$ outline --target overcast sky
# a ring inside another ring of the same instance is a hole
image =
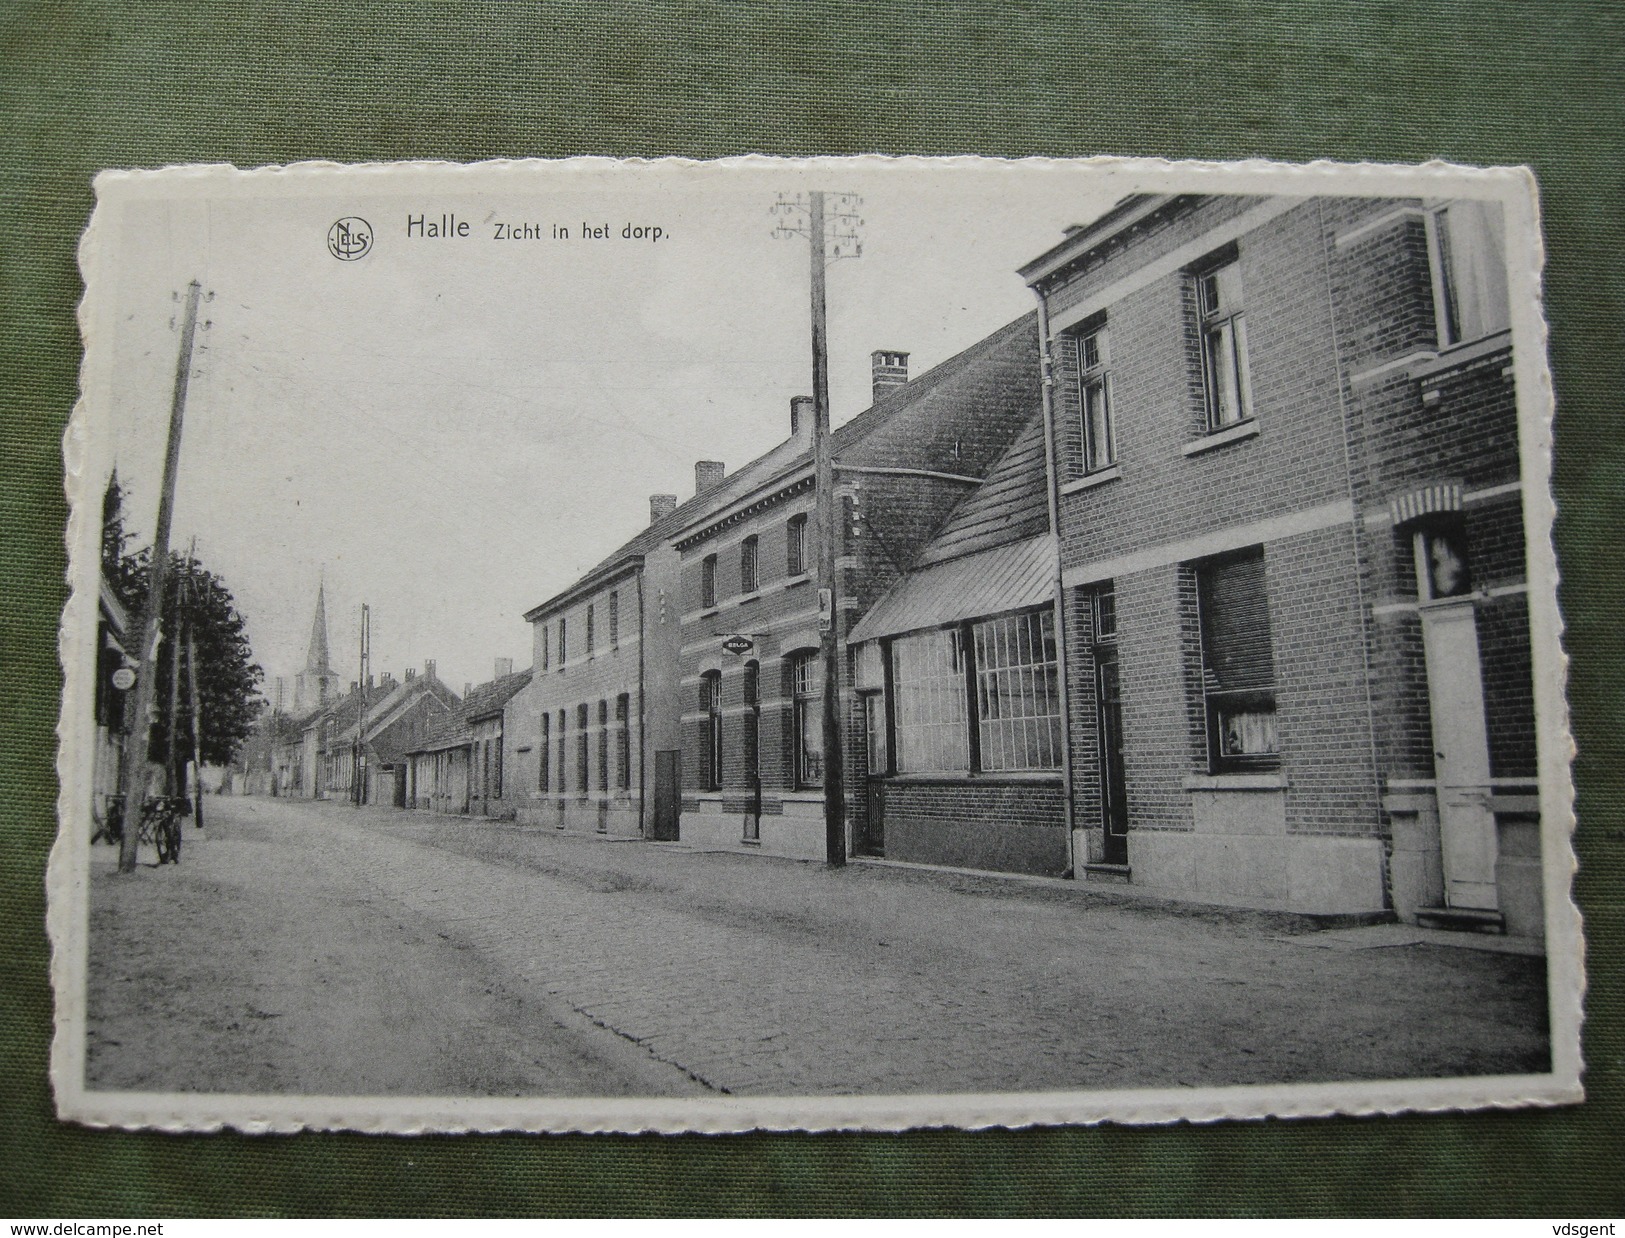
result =
[[[113,420],[91,452],[93,471],[116,464],[129,492],[130,522],[145,538],[153,523],[178,342],[179,295],[193,277],[211,292],[186,414],[173,542],[181,550],[195,534],[201,559],[233,589],[270,685],[303,665],[317,583],[325,572],[333,664],[345,681],[355,676],[359,604],[371,604],[374,673],[435,661],[453,688],[490,678],[496,657],[530,664],[530,632],[522,617],[645,524],[650,493],[693,494],[693,462],[710,457],[737,468],[788,436],[789,398],[811,391],[807,243],[772,239],[776,196],[815,187],[861,194],[864,254],[829,270],[832,406],[837,425],[868,406],[870,351],[906,349],[915,376],[1033,308],[1016,268],[1059,241],[1066,225],[1091,220],[1125,191],[1094,171],[987,165],[948,174],[848,166],[812,173],[793,167],[546,169],[524,176],[451,170],[403,181],[375,173],[147,183],[103,223],[96,274],[110,345],[86,377]],[[339,262],[326,249],[328,227],[341,216],[364,217],[377,234],[369,255]],[[468,238],[408,238],[408,218],[466,220]],[[493,240],[497,223],[539,225],[545,239]],[[626,224],[661,227],[659,242],[624,239]],[[609,239],[583,239],[582,224],[608,227]]]

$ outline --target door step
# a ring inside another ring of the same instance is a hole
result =
[[[1119,884],[1131,884],[1131,868],[1128,864],[1086,863],[1083,867],[1085,881]]]
[[[1418,926],[1468,932],[1488,933],[1506,935],[1506,924],[1504,914],[1497,910],[1442,907],[1419,908],[1415,914]]]

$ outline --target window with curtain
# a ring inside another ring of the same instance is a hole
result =
[[[1211,771],[1219,772],[1277,769],[1279,761],[1273,657],[1263,552],[1261,547],[1238,554],[1196,565],[1201,630],[1203,691],[1206,707]]]
[[[1466,342],[1505,330],[1511,325],[1500,205],[1488,202],[1458,201],[1438,208],[1428,214],[1428,237],[1440,347]]]
[[[1201,333],[1206,426],[1209,431],[1218,431],[1252,418],[1251,397],[1247,360],[1246,327],[1239,263],[1233,260],[1200,273],[1195,280]]]
[[[968,771],[970,767],[968,715],[963,644],[959,628],[903,636],[891,642],[895,710],[893,723],[895,746],[893,757],[897,773]]]

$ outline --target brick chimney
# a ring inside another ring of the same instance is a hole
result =
[[[673,494],[653,494],[649,496],[650,512],[650,523],[652,524],[675,511],[677,504],[677,496]]]
[[[511,657],[495,658],[494,669],[494,678],[500,679],[513,673],[514,663]]]
[[[802,439],[810,442],[814,418],[814,399],[808,396],[794,396],[790,402],[791,438]]]
[[[436,677],[436,661],[431,659],[425,661],[424,668],[424,674],[427,680],[434,680]]]
[[[707,460],[696,461],[695,470],[695,494],[699,495],[719,484],[723,480],[725,473],[724,462]]]
[[[907,383],[909,353],[895,350],[877,350],[871,354],[872,370],[872,400],[877,403],[894,389]]]
[[[465,699],[471,694],[472,687],[472,683],[468,681],[465,681],[463,694],[462,694]]]
[[[411,681],[415,679],[416,673],[416,668],[409,667],[404,670],[404,677],[406,681]]]

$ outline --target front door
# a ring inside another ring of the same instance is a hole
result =
[[[677,841],[680,836],[681,779],[680,770],[681,750],[663,750],[655,752],[654,807],[651,837],[656,840]]]
[[[1453,908],[1498,910],[1496,867],[1498,846],[1495,820],[1485,800],[1490,786],[1490,767],[1479,651],[1473,602],[1466,599],[1423,603],[1420,609],[1435,752],[1435,767],[1446,905]]]
[[[754,661],[746,665],[744,673],[744,695],[748,708],[745,718],[744,752],[746,759],[745,773],[749,798],[743,826],[743,840],[753,842],[759,841],[762,807],[762,790],[759,753],[761,710],[759,688],[759,667]]]
[[[1096,645],[1096,663],[1097,732],[1102,756],[1101,786],[1103,833],[1103,861],[1109,864],[1128,864],[1128,821],[1119,671],[1115,646]]]

